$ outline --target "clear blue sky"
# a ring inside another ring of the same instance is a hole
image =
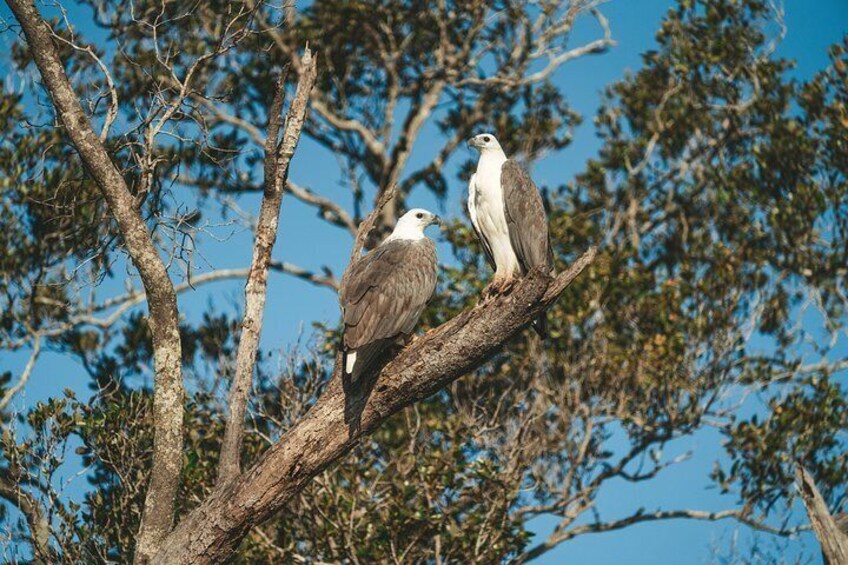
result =
[[[553,186],[568,182],[596,152],[599,145],[591,119],[597,109],[603,87],[640,67],[640,54],[654,45],[654,36],[664,13],[674,3],[668,0],[612,0],[603,6],[618,45],[605,55],[577,60],[564,67],[554,78],[575,108],[587,118],[577,131],[573,144],[561,153],[549,155],[533,169],[538,183]],[[648,564],[710,563],[714,548],[728,549],[737,527],[734,523],[677,521],[640,525],[616,532],[583,536],[549,553],[537,563]],[[613,484],[600,497],[598,507],[605,517],[622,516],[643,505],[649,510],[660,507],[717,510],[731,507],[735,501],[708,489],[707,474],[719,453],[719,437],[713,432],[704,432],[668,447],[667,454],[695,450],[695,458],[667,471],[659,480],[638,486]],[[270,284],[262,346],[267,349],[285,349],[302,335],[309,335],[312,321],[335,321],[339,313],[334,293],[291,278],[274,274]],[[827,63],[826,49],[848,31],[848,0],[816,0],[809,2],[787,2],[785,18],[788,32],[777,54],[798,60],[795,76],[806,79]],[[283,202],[280,237],[274,257],[313,269],[327,263],[337,274],[343,270],[349,253],[350,236],[319,221],[312,210],[290,198]],[[332,155],[304,139],[293,162],[290,178],[326,196],[348,202],[348,190],[342,186],[340,173]],[[84,396],[90,394],[83,372],[64,357],[49,352],[43,356],[25,394],[18,400],[21,407],[57,394],[68,386]],[[248,233],[236,233],[225,243],[217,243],[206,237],[203,254],[208,263],[202,270],[248,266],[252,244]],[[241,302],[242,282],[213,284],[180,297],[181,308],[191,320],[199,317],[213,298],[216,306]],[[430,161],[436,149],[437,130],[426,128],[415,148],[410,166]],[[454,182],[440,212],[444,216],[461,218],[465,187]],[[798,542],[788,542],[785,553],[788,562],[801,550],[818,560],[808,538]],[[83,33],[96,33],[85,10],[71,10],[71,19]],[[6,355],[0,361],[0,370],[19,372],[26,360],[24,355]],[[588,21],[574,32],[574,44],[598,34],[593,22]],[[411,205],[440,208],[433,198],[422,191],[412,196]],[[534,521],[533,530],[545,535],[555,523],[551,518]],[[257,211],[257,198],[244,198],[240,204],[247,210]],[[739,529],[741,547],[749,546],[752,534],[743,528]],[[76,479],[69,492],[81,493],[86,487],[83,479]],[[766,536],[756,537],[764,546],[786,543]],[[10,62],[0,57],[0,76],[4,75]],[[107,283],[105,291],[122,286],[123,280]],[[8,21],[9,14],[5,4],[0,7],[0,17]],[[448,261],[450,251],[442,244],[440,257]],[[0,35],[0,46],[7,46],[11,38]],[[191,194],[176,194],[176,198],[190,200]],[[454,166],[462,159],[456,158],[447,166]]]

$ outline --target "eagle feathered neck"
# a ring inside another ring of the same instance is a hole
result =
[[[426,238],[423,227],[416,224],[406,224],[400,221],[396,226],[393,231],[382,243],[383,244],[393,241],[402,240],[414,242]]]
[[[501,167],[506,160],[507,162],[507,157],[500,147],[496,147],[494,148],[484,148],[480,153],[480,157],[478,162],[477,171],[491,167]]]

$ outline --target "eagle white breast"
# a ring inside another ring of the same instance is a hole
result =
[[[519,261],[512,246],[504,206],[504,197],[501,179],[502,167],[508,158],[502,152],[487,152],[481,155],[476,173],[470,178],[468,204],[470,218],[477,232],[483,235],[482,242],[490,262],[494,263],[495,279],[508,279],[518,274],[520,270]]]

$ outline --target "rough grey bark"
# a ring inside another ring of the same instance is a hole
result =
[[[333,377],[327,389],[312,409],[296,424],[249,470],[230,483],[219,485],[201,505],[184,518],[167,539],[152,562],[165,565],[223,563],[231,556],[249,530],[275,513],[316,475],[340,459],[364,436],[373,432],[394,413],[431,395],[454,380],[478,367],[557,299],[568,286],[593,260],[596,252],[594,248],[589,250],[568,269],[554,278],[535,270],[516,285],[509,294],[485,301],[414,341],[385,366],[368,398],[361,400],[361,418],[358,427],[351,429],[345,421],[346,400],[341,377],[341,361],[337,359]]]
[[[294,98],[288,111],[282,140],[278,141],[279,121],[285,96],[285,82],[283,76],[278,82],[274,100],[269,111],[269,122],[265,145],[265,187],[256,231],[252,262],[245,288],[245,310],[237,353],[234,378],[230,392],[229,411],[218,469],[218,480],[223,483],[231,480],[240,473],[240,456],[243,434],[245,413],[250,391],[262,326],[271,254],[277,237],[281,204],[288,175],[289,166],[301,134],[308,107],[310,94],[316,78],[316,64],[311,52],[307,46],[301,61],[302,69],[300,73]]]
[[[796,481],[804,504],[811,522],[812,527],[821,544],[824,563],[830,565],[848,565],[848,535],[841,529],[840,525],[830,513],[825,501],[815,484],[811,475],[800,463],[796,469]]]
[[[127,185],[93,129],[66,74],[53,38],[53,31],[43,19],[31,0],[7,0],[8,5],[21,26],[31,53],[57,113],[88,171],[99,187],[119,228],[134,265],[139,272],[147,297],[150,327],[154,351],[155,384],[153,405],[154,431],[153,463],[137,545],[137,560],[143,562],[157,551],[159,544],[172,528],[175,498],[178,486],[182,457],[184,396],[181,373],[181,351],[176,294],[172,283]]]

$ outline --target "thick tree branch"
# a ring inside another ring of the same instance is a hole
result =
[[[29,48],[60,119],[90,174],[103,194],[115,219],[134,264],[140,275],[148,298],[149,310],[149,324],[153,341],[155,377],[154,404],[154,437],[153,464],[137,546],[137,559],[143,561],[157,550],[159,543],[171,529],[182,458],[183,418],[183,389],[181,377],[181,351],[176,296],[173,285],[124,179],[102,144],[70,83],[53,39],[53,30],[44,21],[31,0],[6,0],[9,6],[23,29]]]
[[[373,432],[394,413],[433,394],[451,382],[477,368],[551,304],[568,285],[593,261],[596,251],[593,247],[555,279],[534,271],[518,283],[509,294],[483,302],[412,342],[383,368],[369,394],[363,392],[359,398],[347,397],[341,381],[341,365],[337,358],[333,378],[316,405],[273,446],[264,454],[254,467],[232,482],[220,486],[178,525],[153,561],[167,565],[220,563],[230,557],[250,529],[270,517],[307,484],[314,476],[340,459],[364,436]],[[347,413],[351,403],[357,403],[358,426],[350,426]]]
[[[295,151],[306,116],[310,94],[316,78],[316,65],[308,46],[300,62],[304,72],[300,73],[295,95],[288,113],[282,139],[278,142],[279,122],[285,95],[285,79],[281,76],[269,114],[269,123],[265,145],[265,189],[261,205],[250,272],[245,289],[245,311],[236,359],[235,374],[230,394],[229,413],[219,463],[219,482],[226,483],[236,477],[240,471],[240,455],[244,426],[244,417],[254,371],[266,299],[268,273],[273,247],[277,237],[280,209],[290,163]]]
[[[848,564],[848,534],[843,532],[831,514],[824,499],[816,486],[811,474],[800,464],[796,467],[796,482],[816,536],[821,544],[824,562],[829,565],[839,565]]]

